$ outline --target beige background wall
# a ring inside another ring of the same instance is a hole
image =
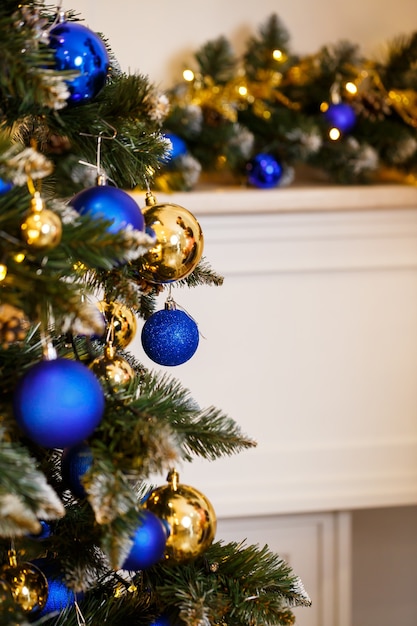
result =
[[[367,55],[380,54],[386,42],[395,36],[408,33],[417,26],[417,2],[413,0],[400,0],[394,3],[388,0],[344,0],[340,2],[327,0],[291,0],[254,0],[250,2],[215,0],[206,1],[190,0],[160,0],[156,2],[128,0],[64,0],[63,8],[77,10],[85,19],[86,25],[105,34],[124,71],[130,70],[149,75],[151,81],[164,87],[179,79],[183,65],[189,63],[195,51],[208,40],[224,35],[230,40],[236,52],[241,52],[247,40],[272,13],[278,14],[289,31],[292,51],[302,54],[317,51],[321,45],[345,39],[358,44]]]

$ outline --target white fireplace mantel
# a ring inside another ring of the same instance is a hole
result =
[[[186,365],[166,369],[187,387],[202,406],[215,405],[230,415],[259,445],[254,449],[212,463],[201,461],[180,468],[181,481],[196,486],[213,501],[219,518],[345,510],[361,507],[416,504],[417,496],[417,188],[397,185],[350,187],[309,185],[269,191],[223,188],[157,195],[158,202],[172,202],[186,207],[198,217],[205,236],[205,257],[226,280],[221,288],[202,287],[194,290],[174,289],[174,297],[198,322],[202,337],[197,353]],[[134,351],[150,368],[157,368],[143,356],[139,336],[135,341]]]

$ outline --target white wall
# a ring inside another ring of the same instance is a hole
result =
[[[155,2],[142,2],[135,0],[64,0],[62,8],[78,11],[85,19],[85,23],[94,30],[103,32],[107,38],[124,71],[138,72],[149,75],[151,81],[165,87],[179,80],[182,68],[191,61],[196,50],[209,40],[224,34],[229,40],[237,53],[241,53],[247,40],[272,13],[277,13],[289,31],[293,51],[301,54],[315,52],[322,45],[345,39],[358,44],[367,55],[380,53],[383,46],[395,36],[408,33],[417,28],[417,2],[413,0],[399,0],[394,3],[388,0],[346,0],[339,2],[328,0],[291,0],[256,0],[248,3],[237,0],[213,0],[201,2],[194,0],[159,0]]]

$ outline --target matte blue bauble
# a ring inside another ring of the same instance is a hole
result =
[[[354,126],[356,122],[356,115],[354,110],[350,104],[341,102],[340,103],[330,104],[324,115],[325,118],[328,124],[336,128],[340,131],[345,133],[350,131]]]
[[[249,184],[258,188],[272,188],[276,186],[280,180],[283,172],[283,167],[272,155],[265,153],[259,153],[246,164],[247,178]]]
[[[49,45],[55,52],[55,66],[58,71],[71,70],[79,72],[78,76],[66,82],[70,93],[68,104],[79,104],[88,102],[94,98],[105,85],[109,66],[109,57],[105,45],[98,35],[83,25],[77,22],[62,22],[51,29]]]
[[[122,569],[131,571],[135,571],[148,568],[160,561],[163,557],[165,550],[167,538],[167,533],[164,525],[160,519],[152,512],[146,510],[141,512],[139,524],[133,537],[133,544],[127,557],[122,565]]]
[[[197,349],[199,342],[199,333],[197,325],[193,319],[183,311],[175,309],[163,309],[152,314],[145,323],[142,329],[141,338],[143,348],[147,356],[153,361],[161,365],[168,366],[175,366],[186,362],[192,357]]]
[[[83,215],[87,214],[94,218],[101,218],[112,222],[108,228],[108,233],[116,233],[124,229],[129,226],[140,231],[144,230],[145,224],[143,215],[136,201],[127,193],[119,188],[106,185],[98,185],[81,191],[72,198],[70,204],[79,214]]]
[[[90,447],[84,443],[64,449],[61,459],[61,473],[64,486],[70,489],[73,495],[79,498],[84,498],[86,493],[81,479],[87,471],[91,468],[93,457]]]
[[[82,363],[61,358],[56,360],[42,361],[33,366],[18,382],[14,396],[14,414],[19,425],[27,436],[38,445],[48,448],[65,448],[79,443],[91,435],[100,422],[104,411],[105,403],[103,390],[95,375]]]
[[[165,133],[165,137],[171,141],[172,146],[168,152],[168,159],[173,160],[180,156],[184,155],[187,151],[187,146],[185,142],[182,138],[175,134],[171,133]]]
[[[44,574],[48,583],[48,594],[46,604],[41,611],[36,613],[36,619],[53,612],[59,612],[73,605],[77,599],[77,601],[81,600],[83,596],[82,592],[75,594],[65,583],[58,565],[53,559],[45,558],[40,558],[32,561]]]

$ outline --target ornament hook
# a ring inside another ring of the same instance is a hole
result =
[[[89,137],[97,139],[96,158],[96,162],[95,166],[87,162],[80,160],[79,163],[85,165],[96,168],[98,180],[99,184],[105,184],[105,174],[101,168],[101,154],[102,140],[115,140],[117,135],[117,129],[109,123],[104,120],[101,120],[103,124],[112,130],[114,132],[110,135],[106,135],[102,130],[99,134],[95,134],[83,132],[78,133],[80,136]]]

